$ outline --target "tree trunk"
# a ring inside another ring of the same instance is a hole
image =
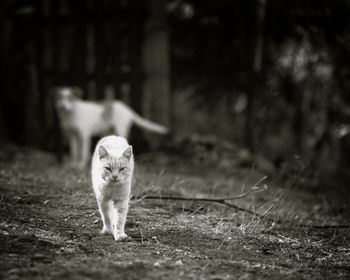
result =
[[[142,114],[142,106],[143,100],[142,87],[143,83],[142,74],[142,48],[143,42],[142,37],[142,29],[144,16],[143,15],[143,7],[144,1],[135,0],[131,0],[129,9],[130,15],[129,29],[130,39],[130,52],[129,56],[130,72],[129,79],[131,95],[131,107],[138,113]]]
[[[2,87],[2,94],[0,102],[0,138],[8,138],[8,132],[6,120],[7,118],[6,112],[9,110],[5,107],[8,105],[7,99],[9,99],[10,92],[8,82],[9,81],[8,72],[9,72],[7,67],[10,64],[9,59],[9,54],[11,38],[12,28],[12,22],[7,13],[13,1],[9,0],[0,2],[0,64],[0,69],[2,74],[0,78],[1,83]]]
[[[256,23],[255,34],[253,32],[254,43],[253,56],[251,76],[248,80],[247,93],[248,100],[247,104],[246,119],[246,131],[245,136],[248,147],[253,153],[255,149],[254,124],[254,110],[255,112],[254,100],[261,87],[261,75],[263,54],[264,36],[264,27],[266,7],[266,0],[258,0],[257,11],[257,19]]]
[[[165,0],[148,0],[146,3],[146,8],[148,15],[146,23],[143,51],[143,71],[144,75],[143,92],[143,112],[145,116],[164,125],[169,126],[170,124],[170,68],[169,51],[168,32],[166,24],[166,19]]]
[[[143,72],[142,63],[143,41],[143,29],[145,21],[145,15],[144,11],[145,1],[135,0],[131,0],[129,6],[129,39],[130,37],[129,46],[129,58],[130,71],[128,76],[128,80],[130,91],[130,105],[139,115],[144,115],[143,108]],[[146,151],[149,146],[145,135],[141,129],[133,125],[130,136],[130,141],[138,153]]]

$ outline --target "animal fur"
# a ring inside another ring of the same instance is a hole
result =
[[[123,241],[127,236],[124,230],[129,204],[128,206],[130,195],[133,176],[134,162],[132,148],[125,138],[114,136],[108,136],[101,139],[96,146],[91,165],[92,184],[96,197],[103,223],[102,234],[113,234],[115,241]]]
[[[70,153],[70,162],[74,165],[80,167],[85,167],[90,158],[91,137],[96,136],[104,136],[112,132],[117,135],[127,139],[132,125],[134,124],[148,131],[160,134],[164,134],[168,133],[168,129],[161,125],[146,119],[139,115],[123,102],[118,100],[102,103],[91,101],[86,101],[81,99],[83,91],[77,87],[58,87],[53,90],[55,95],[55,104],[61,129],[64,135],[68,141]]]

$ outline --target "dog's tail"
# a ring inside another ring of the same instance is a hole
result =
[[[153,132],[161,134],[166,134],[169,132],[168,128],[162,125],[156,123],[152,121],[146,119],[142,117],[135,113],[134,116],[134,121],[136,125],[142,128],[151,132]]]

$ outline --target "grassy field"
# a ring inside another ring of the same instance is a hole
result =
[[[133,193],[139,198],[132,201],[126,226],[126,233],[131,237],[125,242],[115,242],[112,236],[99,235],[102,225],[90,184],[89,170],[77,171],[58,165],[52,155],[30,149],[7,146],[0,154],[0,279],[234,279],[350,279],[350,240],[349,192],[348,185],[323,182],[326,187],[290,187],[290,180],[280,182],[271,179],[261,180],[264,175],[250,169],[237,168],[229,171],[210,166],[194,165],[184,158],[159,153],[136,157],[137,163]],[[151,194],[157,196],[177,196],[201,198],[229,197],[243,193],[261,179],[258,187],[267,189],[229,202],[236,206],[267,215],[263,219],[244,211],[214,202],[149,199],[144,195]]]

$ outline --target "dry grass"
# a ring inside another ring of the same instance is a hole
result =
[[[350,217],[344,214],[340,217],[323,208],[333,209],[324,195],[296,189],[285,195],[285,188],[272,180],[267,182],[268,190],[244,197],[235,201],[240,206],[266,215],[270,219],[265,219],[215,203],[198,201],[179,201],[139,199],[132,202],[126,229],[131,238],[128,242],[116,243],[111,236],[99,236],[101,223],[95,200],[91,191],[88,169],[81,172],[58,166],[51,156],[37,151],[15,149],[10,156],[7,149],[0,158],[5,159],[0,164],[0,248],[0,278],[6,279],[114,279],[118,274],[118,279],[280,279],[284,277],[292,279],[345,279],[349,276],[350,264],[349,229],[321,229],[297,227],[300,223],[309,224],[329,220],[347,222]],[[190,165],[185,168],[183,162],[176,164],[160,164],[150,156],[145,160],[139,157],[134,190],[134,194],[142,195],[147,194],[199,197],[219,197],[236,195],[245,191],[263,176],[250,170],[237,170],[233,176],[214,169],[206,170],[196,170]],[[278,224],[282,220],[289,220],[288,224]]]

